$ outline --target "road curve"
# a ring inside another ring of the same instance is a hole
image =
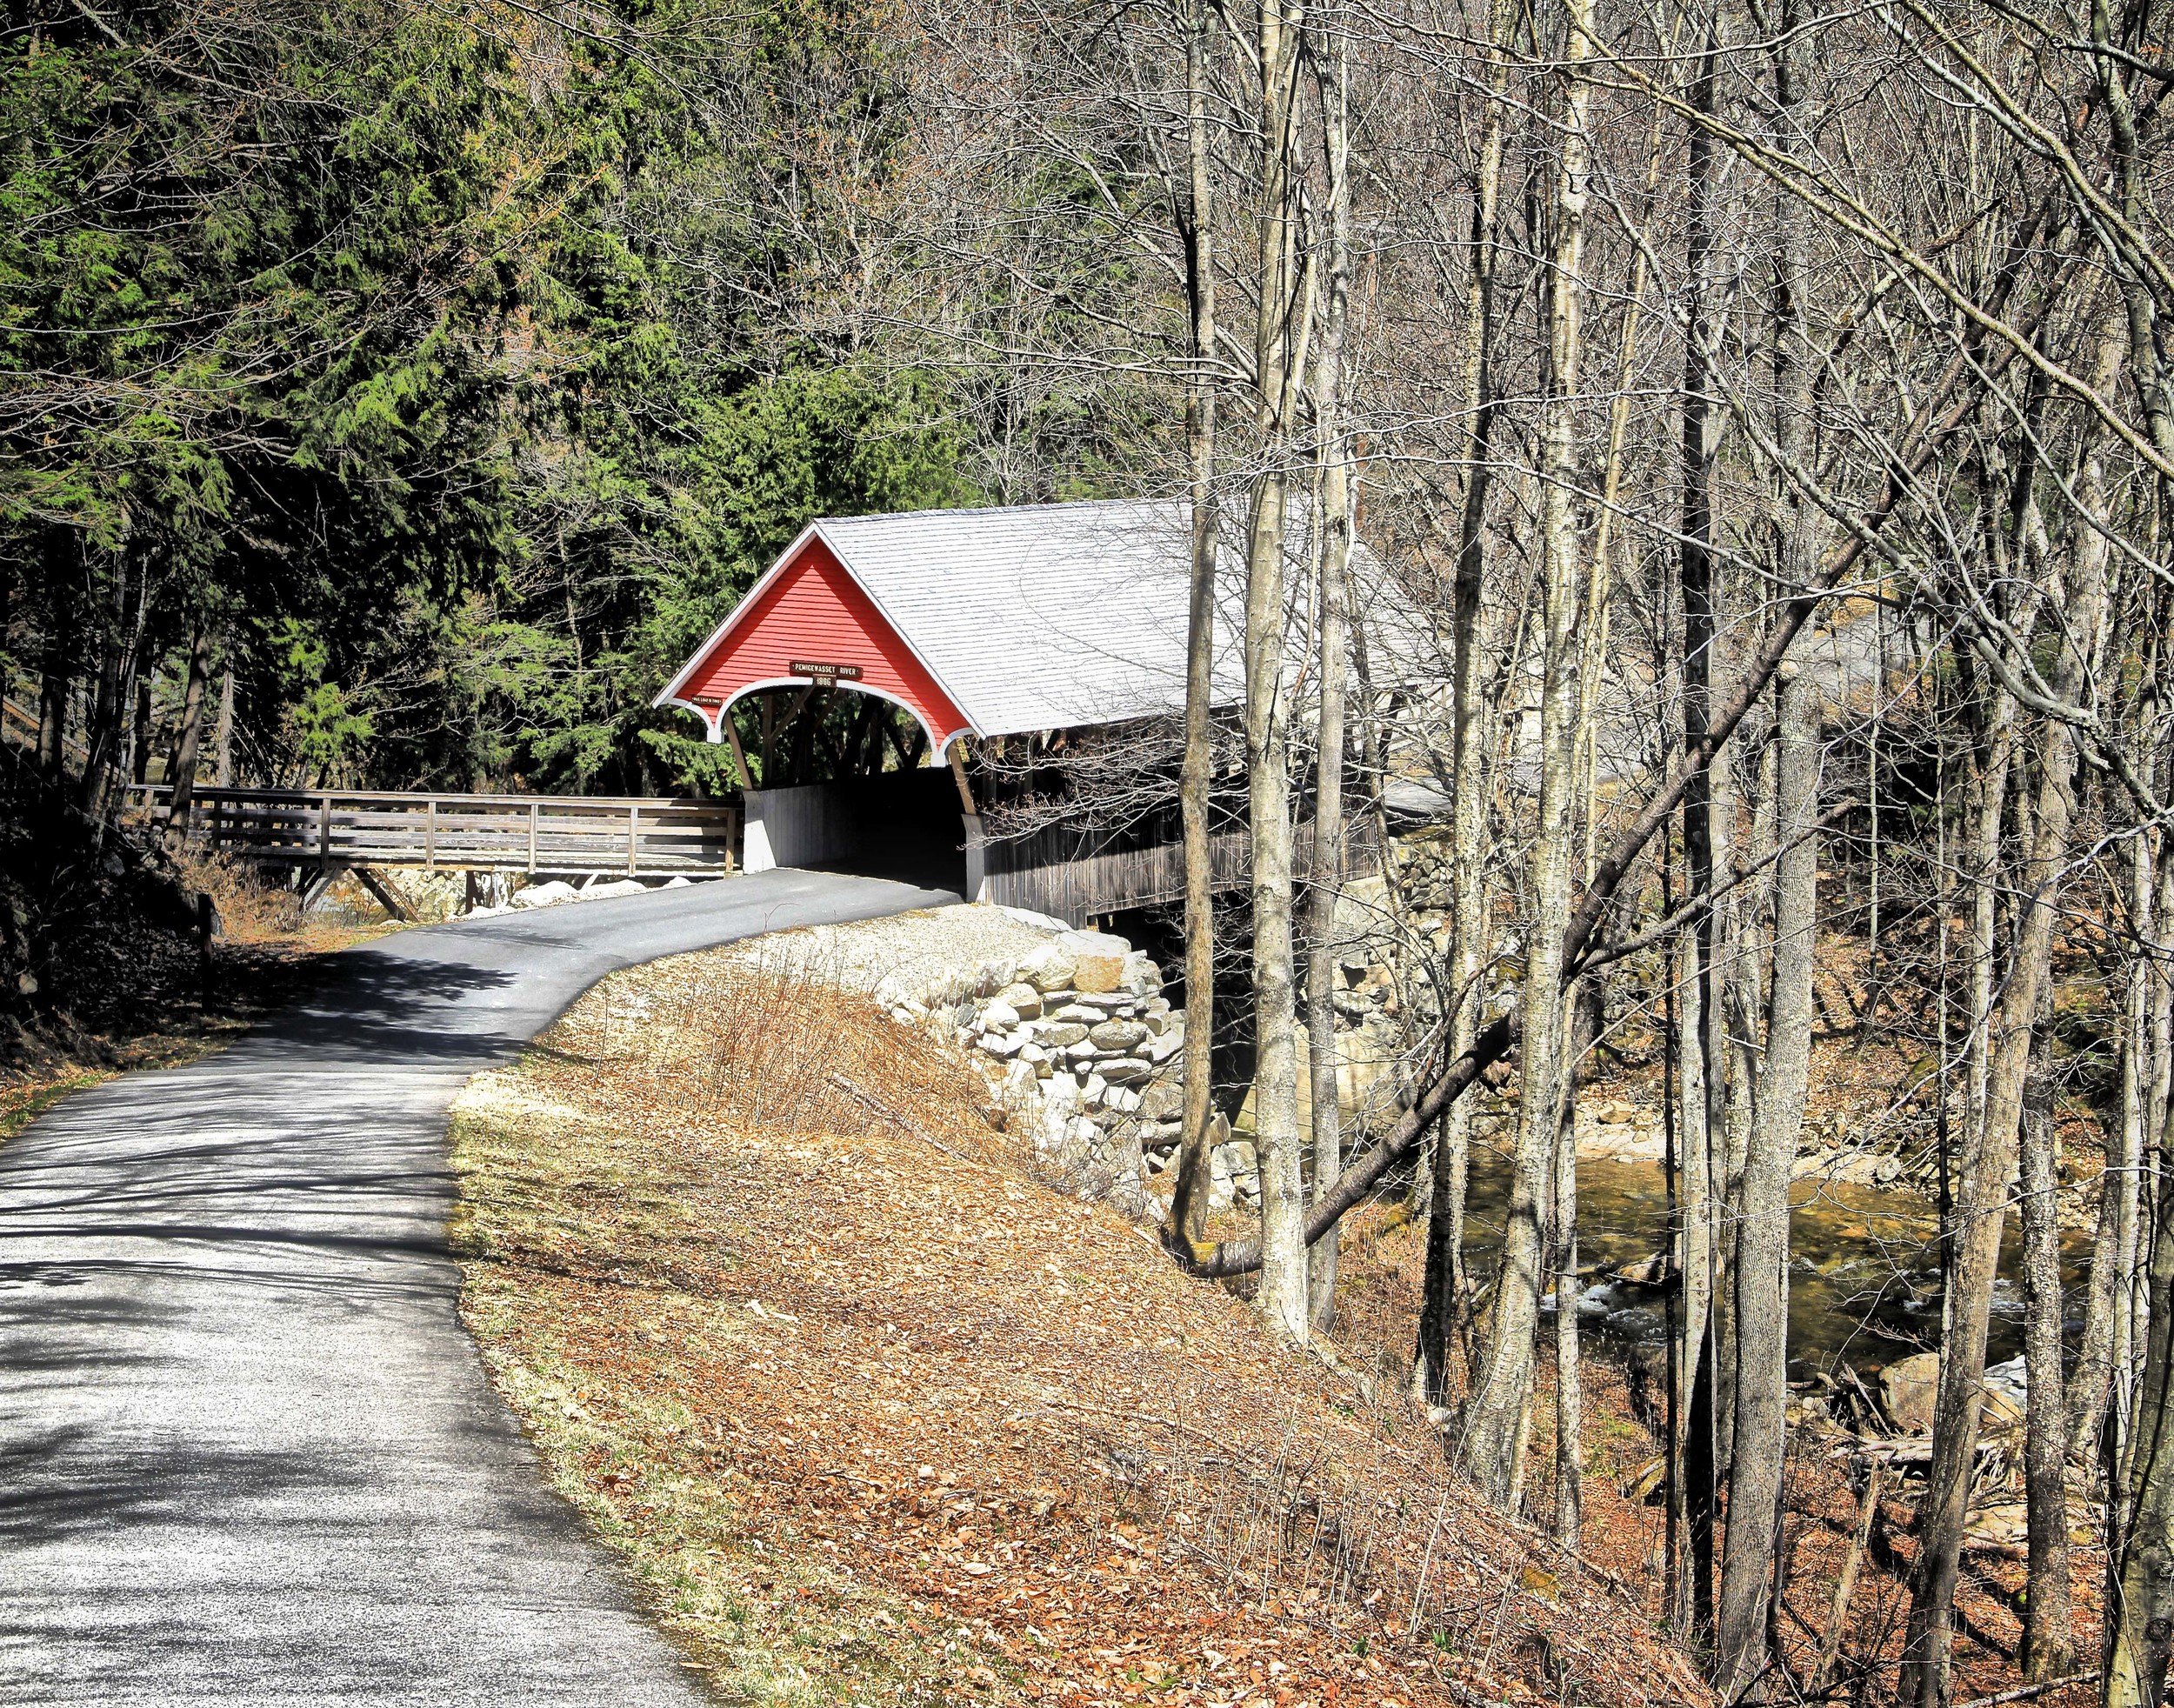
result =
[[[691,1705],[703,1700],[669,1648],[640,1618],[614,1565],[544,1483],[532,1450],[492,1391],[455,1311],[459,1278],[448,1246],[447,1109],[472,1073],[507,1060],[596,979],[617,968],[790,925],[878,916],[957,897],[875,880],[785,871],[403,933],[338,956],[314,997],[195,1066],[127,1076],[70,1098],[0,1150],[0,1704],[211,1704]]]

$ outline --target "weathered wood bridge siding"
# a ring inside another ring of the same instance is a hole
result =
[[[987,838],[977,821],[969,821],[967,891],[971,898],[1050,914],[1078,926],[1093,917],[1182,901],[1185,888],[1184,851],[1180,842],[1129,846],[1117,837],[1061,822],[1017,839]],[[1211,885],[1219,891],[1244,888],[1250,877],[1250,833],[1238,827],[1210,837]],[[1378,869],[1378,849],[1371,824],[1362,820],[1347,825],[1343,871],[1346,878],[1370,874]],[[1304,872],[1311,859],[1311,825],[1299,826],[1293,848],[1296,870]]]
[[[684,798],[617,798],[285,791],[201,788],[190,798],[188,831],[214,846],[261,861],[325,867],[355,865],[655,876],[730,871],[736,864],[741,811],[735,802]],[[165,785],[136,785],[128,791],[130,808],[163,811],[170,792]]]

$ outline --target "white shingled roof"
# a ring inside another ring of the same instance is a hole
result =
[[[1108,502],[884,515],[822,521],[815,529],[912,644],[984,736],[1122,721],[1183,710],[1190,533],[1188,506],[1174,502]]]
[[[1182,500],[1101,502],[914,512],[826,519],[811,524],[984,737],[1055,729],[1183,712],[1190,533],[1189,506]],[[1216,699],[1226,704],[1240,697],[1243,672],[1235,638],[1242,572],[1235,539],[1226,538],[1219,601]],[[780,558],[789,562],[806,535]]]

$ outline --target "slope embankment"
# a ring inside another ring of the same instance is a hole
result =
[[[1241,1300],[1181,1277],[1141,1228],[1046,1185],[976,1069],[858,994],[791,965],[722,951],[620,972],[580,1001],[518,1065],[475,1080],[455,1111],[464,1314],[558,1485],[630,1565],[651,1612],[726,1698],[868,1703],[927,1698],[1192,1704],[1687,1703],[1706,1692],[1622,1594],[1489,1510],[1447,1475],[1424,1421],[1396,1402],[1377,1408],[1319,1363],[1268,1344]]]

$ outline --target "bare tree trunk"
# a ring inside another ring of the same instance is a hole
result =
[[[216,726],[216,757],[215,785],[223,789],[232,787],[233,780],[233,754],[232,748],[236,705],[236,673],[230,657],[223,673],[219,705]]]
[[[1804,1686],[1806,1698],[1820,1700],[1842,1654],[1848,1620],[1863,1563],[1879,1521],[1880,1504],[1884,1487],[1885,1466],[1876,1462],[1868,1470],[1866,1484],[1860,1501],[1858,1518],[1837,1577],[1817,1658]]]
[[[1694,976],[1686,991],[1684,1020],[1685,1344],[1691,1353],[1683,1454],[1688,1635],[1695,1649],[1711,1644],[1714,1613],[1715,1525],[1717,1517],[1715,1408],[1717,1367],[1718,1252],[1713,1218],[1722,1198],[1717,1168],[1722,1126],[1717,1112],[1726,1070],[1719,1042],[1720,995],[1715,978],[1717,917],[1711,899],[1693,925]],[[1712,140],[1704,124],[1691,123],[1687,146],[1688,217],[1684,262],[1688,295],[1681,430],[1682,533],[1679,553],[1684,617],[1684,735],[1686,753],[1697,750],[1711,729],[1716,638],[1708,318],[1716,175]],[[1714,787],[1710,772],[1700,772],[1684,793],[1684,836],[1690,891],[1711,897],[1716,870]],[[1702,45],[1691,96],[1697,113],[1711,114],[1716,97],[1717,17],[1709,9],[1701,23]]]
[[[68,699],[70,688],[70,662],[62,642],[49,636],[39,679],[38,728],[36,751],[38,768],[48,781],[57,783],[62,776]]]
[[[2158,1305],[2151,1318],[2132,1437],[2130,1484],[2133,1504],[2116,1566],[2104,1699],[2108,1708],[2160,1708],[2166,1699],[2171,1656],[2174,1656],[2174,1312],[2164,1304],[2174,1297],[2174,1175],[2160,1172],[2148,1287]],[[2162,1152],[2174,1134],[2161,1133]]]
[[[1714,1678],[1729,1700],[1764,1699],[1771,1694],[1775,1633],[1787,1561],[1783,1545],[1791,1181],[1809,1086],[1818,923],[1819,687],[1806,657],[1779,671],[1775,738],[1762,757],[1750,864],[1772,860],[1771,948],[1762,957],[1738,938],[1730,996],[1735,1012],[1726,1118],[1731,1191],[1729,1348],[1724,1458],[1731,1493],[1717,1625]],[[1775,209],[1776,294],[1772,357],[1777,439],[1784,462],[1797,466],[1808,460],[1817,358],[1808,337],[1804,236],[1784,197]],[[1771,52],[1777,137],[1784,150],[1801,147],[1804,94],[1797,5],[1783,0]],[[1768,502],[1782,584],[1792,590],[1810,584],[1816,564],[1813,512],[1779,480]],[[1753,911],[1740,895],[1739,919]]]
[[[1329,250],[1321,343],[1314,392],[1321,469],[1317,522],[1321,536],[1319,597],[1319,696],[1307,1000],[1314,1198],[1317,1202],[1333,1188],[1341,1171],[1341,1142],[1333,1000],[1336,917],[1342,892],[1346,684],[1350,670],[1346,583],[1352,535],[1349,452],[1341,417],[1341,394],[1349,298],[1349,174],[1345,117],[1348,97],[1348,37],[1341,30],[1314,55],[1322,112],[1327,181]],[[1332,1229],[1311,1246],[1309,1257],[1312,1327],[1325,1333],[1333,1323],[1339,1235]]]
[[[2070,1456],[2086,1464],[2093,1461],[2117,1373],[2125,1401],[2135,1357],[2133,1300],[2137,1254],[2138,1183],[2158,1109],[2158,1066],[2155,1027],[2164,981],[2148,952],[2131,955],[2123,1009],[2121,1115],[2115,1148],[2104,1159],[2085,1322],[2075,1371],[2067,1390]],[[2158,936],[2157,867],[2151,830],[2141,827],[2130,844],[2130,909],[2137,941],[2152,945]],[[2143,695],[2133,726],[2149,731],[2157,723],[2156,659],[2147,647]],[[2148,778],[2158,770],[2156,742],[2150,742],[2138,769]],[[2127,1406],[2120,1407],[2116,1427],[2125,1431]]]
[[[2156,834],[2154,857],[2157,888],[2151,958],[2151,1084],[2137,1170],[2124,1193],[2122,1271],[2126,1296],[2118,1308],[2116,1345],[2126,1354],[2115,1359],[2112,1399],[2117,1440],[2114,1459],[2118,1485],[2109,1509],[2120,1512],[2119,1499],[2129,1484],[2123,1478],[2135,1452],[2134,1424],[2156,1293],[2145,1282],[2156,1227],[2157,1161],[2166,1153],[2164,1137],[2154,1147],[2151,1137],[2164,1134],[2174,1118],[2174,947],[2167,940],[2168,922],[2174,919],[2174,841],[2163,826]],[[2111,1533],[2124,1533],[2117,1524]]]
[[[152,731],[152,681],[139,671],[136,685],[130,757],[130,779],[136,784],[146,782]]]
[[[2116,1391],[2132,1390],[2132,1402],[2117,1408],[2117,1428],[2123,1432],[2107,1454],[2109,1528],[2116,1550],[2108,1573],[2105,1699],[2111,1708],[2159,1708],[2165,1699],[2171,1650],[2174,1651],[2174,1175],[2165,1165],[2174,1151],[2174,1099],[2169,1097],[2170,1069],[2174,1069],[2164,931],[2174,904],[2174,846],[2161,829],[2156,850],[2151,951],[2152,1062],[2145,1131],[2157,1141],[2139,1155],[2138,1180],[2130,1191],[2128,1292],[2121,1332],[2131,1341],[2137,1361],[2133,1369],[2117,1364]],[[2148,1274],[2135,1277],[2148,1248]]]
[[[1954,1263],[1948,1327],[1935,1412],[1933,1458],[1921,1511],[1923,1539],[1915,1574],[1904,1662],[1904,1699],[1923,1708],[1943,1708],[1948,1698],[1953,1598],[1982,1405],[1985,1340],[2010,1183],[2017,1160],[2023,1093],[2035,1016],[2050,963],[2054,898],[2050,893],[2066,857],[2075,743],[2065,725],[2048,720],[2023,911],[2015,958],[2000,1010],[1998,1034],[1989,1074],[1984,1125],[1967,1143],[1954,1215]]]
[[[1450,1352],[1464,1298],[1461,1251],[1469,1165],[1469,1126],[1452,1131],[1463,1100],[1438,1120],[1434,1144],[1425,1165],[1437,1182],[1427,1219],[1422,1306],[1411,1382],[1411,1396],[1424,1404],[1440,1405],[1447,1400]]]
[[[2026,1297],[2025,1343],[2027,1404],[2024,1478],[2027,1510],[2028,1567],[2023,1658],[2025,1679],[2037,1683],[2066,1676],[2075,1666],[2075,1648],[2071,1611],[2068,1520],[2064,1482],[2069,1430],[2062,1360],[2063,1318],[2053,1094],[2043,1031],[2036,1044],[2021,1131],[2020,1205],[2023,1232],[2023,1278]]]
[[[2116,1303],[2124,1294],[2122,1182],[2133,1172],[2129,1158],[2142,1155],[2144,1074],[2147,1068],[2143,1037],[2145,1024],[2142,1000],[2146,994],[2139,968],[2134,968],[2124,997],[2120,1049],[2121,1110],[2102,1169],[2084,1325],[2073,1375],[2066,1381],[2067,1452],[2088,1462],[2104,1422],[2114,1355],[2117,1324]],[[2149,937],[2149,914],[2141,917],[2138,935]]]
[[[1255,354],[1265,464],[1255,482],[1248,545],[1244,649],[1257,1058],[1252,1101],[1262,1196],[1262,1268],[1255,1305],[1278,1334],[1303,1343],[1310,1331],[1305,1199],[1298,1131],[1293,932],[1293,851],[1288,745],[1290,714],[1284,675],[1288,454],[1310,317],[1314,270],[1296,254],[1300,200],[1293,170],[1297,67],[1301,10],[1290,0],[1269,0],[1259,11],[1263,187],[1258,229],[1259,290]]]
[[[1954,1595],[1981,1412],[1985,1341],[2010,1184],[2017,1164],[2024,1092],[2033,1035],[2048,977],[2059,890],[2068,857],[2077,746],[2073,728],[2059,717],[2048,717],[2044,727],[2035,808],[2030,812],[2012,964],[2001,997],[1982,1130],[1969,1135],[1951,1238],[1955,1254],[1948,1325],[1935,1411],[1933,1455],[1921,1510],[1921,1540],[1906,1632],[1900,1700],[1918,1708],[1944,1708],[1949,1694]],[[2097,531],[2084,530],[2077,550],[2074,581],[2068,590],[2069,631],[2052,676],[2056,694],[2064,704],[2075,701],[2104,621],[2105,541]],[[2077,484],[2086,513],[2098,514],[2104,482],[2093,451]]]
[[[1714,937],[1717,964],[1726,971],[1715,991],[1720,1007],[1707,1040],[1723,1070],[1709,1084],[1716,1129],[1722,1136],[1717,1175],[1715,1424],[1717,1481],[1727,1489],[1733,1463],[1736,1391],[1740,1358],[1734,1272],[1744,1219],[1741,1201],[1745,1160],[1751,1141],[1760,1061],[1757,1044],[1768,1001],[1770,884],[1753,881],[1716,900]],[[1751,792],[1748,833],[1737,822],[1744,800],[1726,758],[1716,767],[1712,852],[1724,891],[1737,871],[1772,870],[1765,864],[1776,850],[1777,781],[1771,728],[1750,729],[1761,714],[1745,719],[1750,740],[1738,738],[1738,757],[1758,755]]]
[[[181,719],[170,769],[171,790],[166,821],[169,837],[186,831],[197,766],[213,641],[210,624],[200,620],[191,649]]]
[[[1553,1208],[1557,1309],[1555,1324],[1557,1422],[1556,1453],[1557,1538],[1566,1548],[1576,1550],[1580,1539],[1583,1509],[1583,1406],[1578,1335],[1578,1221],[1576,1163],[1576,1102],[1580,1065],[1600,1030],[1600,995],[1597,979],[1574,983],[1568,995],[1570,1016],[1559,1103],[1553,1174],[1555,1191]],[[1582,777],[1582,768],[1574,757],[1573,768]]]
[[[1713,1562],[1708,1549],[1703,1605],[1698,1598],[1698,1525],[1711,1520],[1711,1385],[1704,1386],[1709,1411],[1701,1419],[1697,1401],[1704,1378],[1697,1365],[1707,1349],[1711,1304],[1713,1210],[1709,1191],[1710,1171],[1702,1037],[1704,1020],[1696,936],[1685,934],[1671,965],[1680,1007],[1673,1037],[1677,1062],[1674,1124],[1677,1199],[1672,1242],[1682,1304],[1671,1345],[1671,1519],[1675,1539],[1669,1568],[1677,1577],[1668,1617],[1679,1630],[1691,1631],[1697,1607],[1711,1605]],[[1707,1482],[1695,1490],[1693,1471],[1704,1470]],[[1695,1451],[1702,1438],[1708,1451]],[[1692,1570],[1684,1571],[1687,1551]]]
[[[1776,763],[1782,852],[1775,880],[1774,964],[1753,1121],[1742,1170],[1735,1286],[1737,1353],[1730,1505],[1718,1617],[1716,1678],[1725,1698],[1740,1701],[1763,1691],[1769,1668],[1769,1593],[1774,1579],[1785,1447],[1790,1187],[1808,1088],[1817,922],[1818,697],[1814,671],[1800,667],[1786,675],[1781,686]]]
[[[102,816],[110,779],[118,763],[128,711],[128,691],[132,641],[127,608],[128,565],[125,554],[111,577],[110,600],[99,626],[97,673],[85,717],[83,767],[77,788],[77,802],[85,815],[97,820]]]
[[[1490,13],[1489,90],[1474,186],[1464,379],[1471,419],[1453,592],[1452,827],[1448,991],[1450,1055],[1470,1048],[1476,994],[1471,987],[1491,945],[1484,876],[1486,702],[1482,648],[1484,545],[1494,429],[1499,409],[1487,360],[1494,336],[1499,205],[1508,73],[1507,45],[1517,16],[1507,0],[1495,0]],[[1446,1113],[1438,1132],[1415,1385],[1430,1401],[1446,1398],[1448,1344],[1468,1305],[1461,1251],[1469,1160],[1470,1108],[1461,1100]]]
[[[2125,1188],[2124,1298],[2117,1303],[2117,1344],[2125,1339],[2139,1364],[2114,1363],[2116,1392],[2133,1386],[2133,1407],[2117,1404],[2117,1428],[2125,1435],[2104,1458],[2111,1473],[2107,1503],[2115,1554],[2108,1572],[2104,1701],[2110,1708],[2158,1708],[2166,1699],[2171,1652],[2174,1652],[2174,1176],[2165,1165],[2174,1152],[2174,1099],[2169,1097],[2169,1069],[2174,1068],[2164,936],[2174,892],[2174,847],[2161,827],[2151,877],[2143,871],[2152,838],[2139,836],[2132,883],[2139,894],[2157,887],[2140,930],[2151,949],[2138,973],[2150,980],[2151,1068],[2142,1135],[2157,1141],[2137,1152],[2135,1183]],[[2155,783],[2158,754],[2149,749],[2144,775]],[[2134,1275],[2148,1244],[2148,1274],[2137,1286]],[[2147,1198],[2142,1181],[2147,1171],[2152,1184]]]
[[[1584,222],[1589,162],[1585,126],[1592,85],[1581,73],[1593,30],[1591,0],[1567,0],[1566,89],[1550,307],[1550,374],[1544,410],[1541,503],[1544,622],[1537,824],[1528,873],[1532,902],[1521,1000],[1520,1112],[1516,1167],[1485,1360],[1466,1412],[1463,1459],[1469,1475],[1497,1504],[1506,1505],[1517,1474],[1519,1425],[1530,1398],[1544,1245],[1541,1226],[1564,1095],[1566,995],[1563,978],[1577,822],[1576,738],[1580,713],[1579,646],[1584,574],[1574,505],[1577,470],[1575,414],[1582,327]],[[1578,1282],[1573,1268],[1555,1277],[1557,1309],[1574,1317]],[[1576,1384],[1576,1343],[1562,1356]],[[1556,1187],[1574,1193],[1574,1178]],[[1575,1502],[1564,1507],[1575,1524]]]
[[[1184,1064],[1184,1137],[1170,1219],[1173,1234],[1190,1246],[1204,1239],[1207,1211],[1214,1004],[1214,943],[1210,811],[1215,746],[1211,711],[1219,514],[1214,482],[1217,392],[1211,371],[1217,337],[1213,237],[1214,206],[1206,101],[1206,34],[1211,12],[1209,0],[1185,0],[1190,194],[1187,223],[1191,344],[1186,412],[1191,536],[1188,614],[1185,731],[1180,799],[1185,875],[1185,985],[1188,1036]]]
[[[2014,752],[2016,706],[2012,697],[1996,686],[1987,719],[1988,733],[1977,757],[1969,805],[1973,820],[1967,846],[1972,892],[1970,922],[1969,1031],[1965,1051],[1964,1137],[1968,1144],[1984,1129],[1996,981],[1997,905],[2001,892],[2001,836]],[[1950,1239],[1945,1259],[1951,1270],[1955,1245]]]
[[[80,537],[74,530],[49,525],[43,531],[42,568],[44,580],[44,633],[40,664],[39,717],[36,754],[39,772],[49,784],[58,784],[63,774],[68,706],[75,666],[77,595],[81,549]]]

